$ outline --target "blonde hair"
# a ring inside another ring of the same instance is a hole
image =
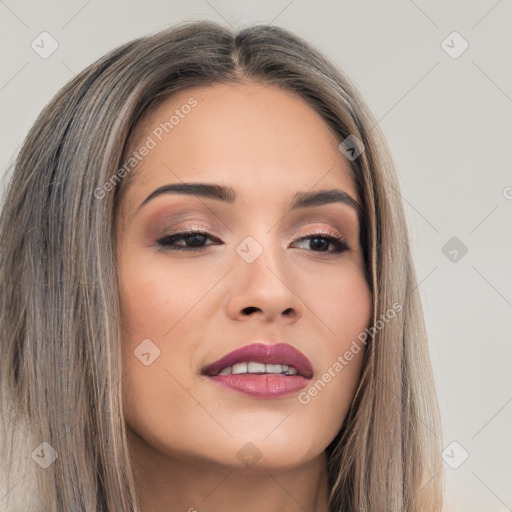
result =
[[[376,122],[351,82],[320,53],[303,40],[281,28],[263,25],[248,27],[236,33],[210,21],[184,23],[122,45],[88,67],[63,88],[44,109],[30,131],[17,158],[0,219],[0,405],[7,468],[14,467],[21,451],[13,449],[16,432],[21,429],[31,441],[29,453],[44,441],[51,445],[59,459],[38,474],[38,498],[44,510],[97,512],[139,510],[135,480],[132,472],[122,409],[120,296],[116,271],[114,222],[121,191],[126,189],[130,174],[121,179],[118,170],[125,160],[131,137],[144,114],[174,93],[190,87],[253,80],[298,94],[316,110],[342,141],[352,134],[364,144],[364,151],[350,162],[362,209],[360,237],[367,279],[373,295],[373,316],[360,382],[340,432],[327,448],[331,510],[336,512],[439,511],[442,503],[441,432],[424,322],[398,183],[389,152]],[[377,323],[396,302],[402,306],[391,321]],[[120,182],[99,199],[97,191],[114,177]]]

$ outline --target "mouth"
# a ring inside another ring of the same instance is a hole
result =
[[[217,375],[244,374],[263,374],[288,375],[298,375],[298,370],[291,365],[279,364],[266,364],[253,361],[243,362],[223,368]]]
[[[293,393],[305,387],[313,375],[312,365],[305,355],[290,345],[283,343],[269,345],[262,343],[254,343],[231,352],[217,361],[201,369],[201,373],[215,383],[225,389],[238,392],[258,398],[275,398]]]

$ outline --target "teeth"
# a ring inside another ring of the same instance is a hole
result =
[[[262,363],[250,362],[247,365],[247,373],[265,373],[266,369],[266,365]]]
[[[246,363],[239,363],[234,365],[233,366],[231,372],[233,374],[238,374],[247,373],[248,369],[248,364]]]
[[[244,374],[248,373],[253,374],[260,374],[264,373],[273,374],[298,375],[298,371],[293,367],[288,365],[274,364],[266,364],[254,362],[244,362],[235,364],[231,367],[225,367],[218,375],[240,374]]]

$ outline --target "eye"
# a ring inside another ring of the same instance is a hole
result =
[[[341,253],[352,249],[346,240],[335,232],[329,231],[328,233],[322,232],[317,232],[309,233],[295,241],[294,243],[301,242],[309,240],[309,248],[314,252],[326,252],[330,254],[337,253]],[[330,252],[328,249],[331,243],[334,248]]]
[[[200,251],[204,249],[209,245],[218,245],[223,243],[218,238],[204,231],[198,230],[190,229],[168,235],[157,240],[159,250],[190,251]],[[314,232],[306,234],[295,241],[294,244],[304,242],[309,240],[309,249],[315,252],[322,252],[331,254],[336,253],[341,253],[351,249],[346,240],[335,232],[329,231],[328,233],[322,232]],[[204,245],[208,239],[217,243]],[[328,250],[331,244],[334,250]]]
[[[157,240],[159,250],[193,251],[199,251],[207,247],[203,244],[209,239],[222,243],[219,239],[203,231],[195,230],[191,229],[168,235]]]

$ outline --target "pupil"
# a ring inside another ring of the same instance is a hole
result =
[[[311,245],[315,247],[310,247],[312,248],[316,248],[324,250],[325,248],[325,250],[328,248],[329,242],[326,241],[325,238],[313,238],[315,239],[311,239]],[[319,240],[325,242],[323,243],[318,243]]]
[[[205,235],[201,234],[192,234],[191,236],[190,234],[188,239],[192,246],[201,246],[204,241],[205,237]]]

